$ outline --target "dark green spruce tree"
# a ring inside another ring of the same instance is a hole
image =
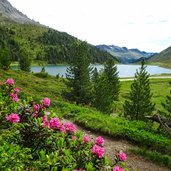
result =
[[[67,80],[66,84],[70,91],[69,95],[71,100],[75,101],[78,104],[82,103],[83,104],[88,104],[91,102],[92,94],[92,87],[90,79],[90,74],[91,70],[90,65],[90,58],[88,46],[86,42],[77,41],[73,44],[72,48],[71,59],[72,59],[70,65],[67,69],[67,72],[66,77],[68,81]]]
[[[10,65],[12,62],[12,54],[9,48],[7,46],[3,48],[0,48],[0,67],[5,70],[8,70],[10,66]]]
[[[28,53],[25,51],[23,49],[20,53],[19,62],[19,68],[24,71],[30,72],[31,60],[29,57]]]
[[[97,76],[97,71],[94,71],[94,77],[93,75],[94,83],[94,100],[93,105],[99,110],[105,113],[111,113],[113,109],[112,105],[113,107],[114,102],[118,100],[120,88],[120,84],[118,75],[117,68],[112,58],[109,58],[106,62],[104,66],[104,70],[98,75]]]
[[[140,70],[137,70],[135,74],[135,78],[131,86],[131,90],[129,94],[129,99],[125,101],[124,106],[123,104],[124,110],[124,115],[129,118],[133,120],[145,120],[145,116],[147,115],[151,115],[154,109],[155,103],[154,105],[151,101],[152,95],[150,88],[149,74],[147,73],[145,64],[144,60],[142,60]]]

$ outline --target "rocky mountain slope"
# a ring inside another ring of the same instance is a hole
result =
[[[33,20],[30,19],[25,15],[21,12],[15,8],[6,0],[0,0],[0,16],[6,19],[17,22],[24,24],[29,24],[27,23],[34,24],[39,24]]]
[[[121,47],[113,45],[99,45],[95,46],[102,50],[104,50],[108,52],[112,55],[116,57],[121,63],[131,63],[135,62],[141,58],[143,57],[148,58],[153,55],[155,54],[153,53],[148,53],[144,51],[141,51],[137,49],[129,49],[125,47]]]

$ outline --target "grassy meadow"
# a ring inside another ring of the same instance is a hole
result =
[[[47,97],[51,99],[53,110],[58,113],[59,116],[67,118],[84,127],[92,130],[100,132],[111,137],[125,139],[137,145],[142,148],[133,150],[132,151],[149,159],[153,161],[164,165],[171,168],[171,139],[164,134],[160,133],[156,130],[157,126],[156,124],[152,125],[141,121],[129,121],[119,116],[123,116],[123,108],[122,106],[126,98],[128,97],[132,81],[121,81],[121,87],[119,101],[114,104],[114,110],[112,115],[106,115],[100,112],[95,109],[88,106],[78,106],[73,103],[70,103],[63,98],[63,92],[67,90],[65,84],[64,85],[65,79],[56,77],[45,74],[38,74],[28,73],[21,71],[15,71],[11,70],[7,71],[0,70],[0,81],[5,80],[8,78],[13,78],[15,81],[17,86],[22,88],[22,91],[29,95],[33,97],[34,100],[38,102],[45,97]],[[169,83],[171,79],[167,78],[163,79],[156,78],[150,80],[151,84],[151,88],[153,95],[152,101],[156,104],[154,113],[158,110],[164,110],[161,105],[161,102],[165,102],[166,97],[169,93],[171,89]]]

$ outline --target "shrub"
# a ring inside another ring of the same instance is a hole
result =
[[[0,121],[4,131],[8,131],[11,135],[5,142],[5,136],[3,139],[4,143],[2,145],[5,147],[0,151],[5,155],[3,149],[7,150],[7,159],[0,161],[4,166],[4,169],[8,165],[9,170],[13,167],[17,170],[31,170],[29,169],[38,170],[83,170],[88,169],[95,170],[99,170],[103,169],[107,165],[109,165],[109,162],[105,155],[104,142],[103,137],[98,137],[94,143],[90,141],[88,137],[85,138],[81,133],[76,131],[76,128],[74,124],[69,122],[62,122],[60,118],[54,113],[49,112],[50,103],[50,99],[46,97],[40,103],[36,103],[33,101],[29,101],[28,102],[29,98],[25,99],[18,99],[17,103],[10,94],[13,93],[17,90],[17,93],[19,93],[15,86],[14,82],[11,80],[1,84],[0,102],[1,104],[5,100],[2,109],[7,109],[2,113],[1,111],[1,119]],[[123,160],[123,156],[121,159],[120,155],[116,155],[116,161],[111,165],[117,165],[121,167],[121,163]],[[14,166],[14,156],[20,156],[17,160],[17,164]],[[13,156],[9,157],[10,153]],[[7,163],[5,165],[3,163]]]
[[[40,78],[47,78],[49,76],[48,73],[44,72],[40,72],[38,73],[34,73],[34,75]]]

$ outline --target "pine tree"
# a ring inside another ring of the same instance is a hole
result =
[[[111,95],[111,101],[117,101],[119,96],[120,86],[119,78],[117,70],[117,68],[113,59],[111,58],[109,58],[105,64],[104,67],[104,74],[106,79],[106,83],[108,88],[106,89],[108,90],[110,95]]]
[[[135,120],[144,120],[146,115],[151,115],[155,105],[151,102],[152,94],[150,89],[149,74],[147,73],[145,64],[144,60],[142,60],[140,69],[139,71],[137,70],[135,74],[135,78],[131,86],[131,90],[129,94],[129,100],[126,100],[124,106],[124,115],[129,118]]]
[[[99,77],[99,74],[97,69],[96,66],[92,72],[91,80],[93,84],[95,84],[99,81],[97,81]]]
[[[70,95],[71,99],[75,101],[78,105],[80,103],[85,104],[89,104],[91,101],[92,96],[92,92],[91,90],[92,88],[90,80],[90,74],[91,70],[90,65],[90,59],[88,46],[86,42],[77,41],[73,44],[72,51],[72,57],[71,63],[69,68],[67,68],[67,72],[66,77],[68,81],[66,82],[67,86],[70,90]]]
[[[31,59],[29,57],[26,51],[22,50],[20,53],[19,64],[19,68],[24,71],[30,72]]]
[[[5,70],[8,70],[10,66],[10,65],[12,62],[12,54],[9,48],[7,46],[1,49],[0,47],[0,67]]]
[[[117,67],[116,67],[113,59],[108,59],[104,66],[104,68],[103,72],[98,75],[96,71],[94,73],[94,77],[93,77],[95,81],[94,82],[94,100],[93,105],[99,110],[105,113],[111,113],[112,111],[112,106],[114,102],[118,100],[119,93],[120,87],[119,79],[117,69]]]

